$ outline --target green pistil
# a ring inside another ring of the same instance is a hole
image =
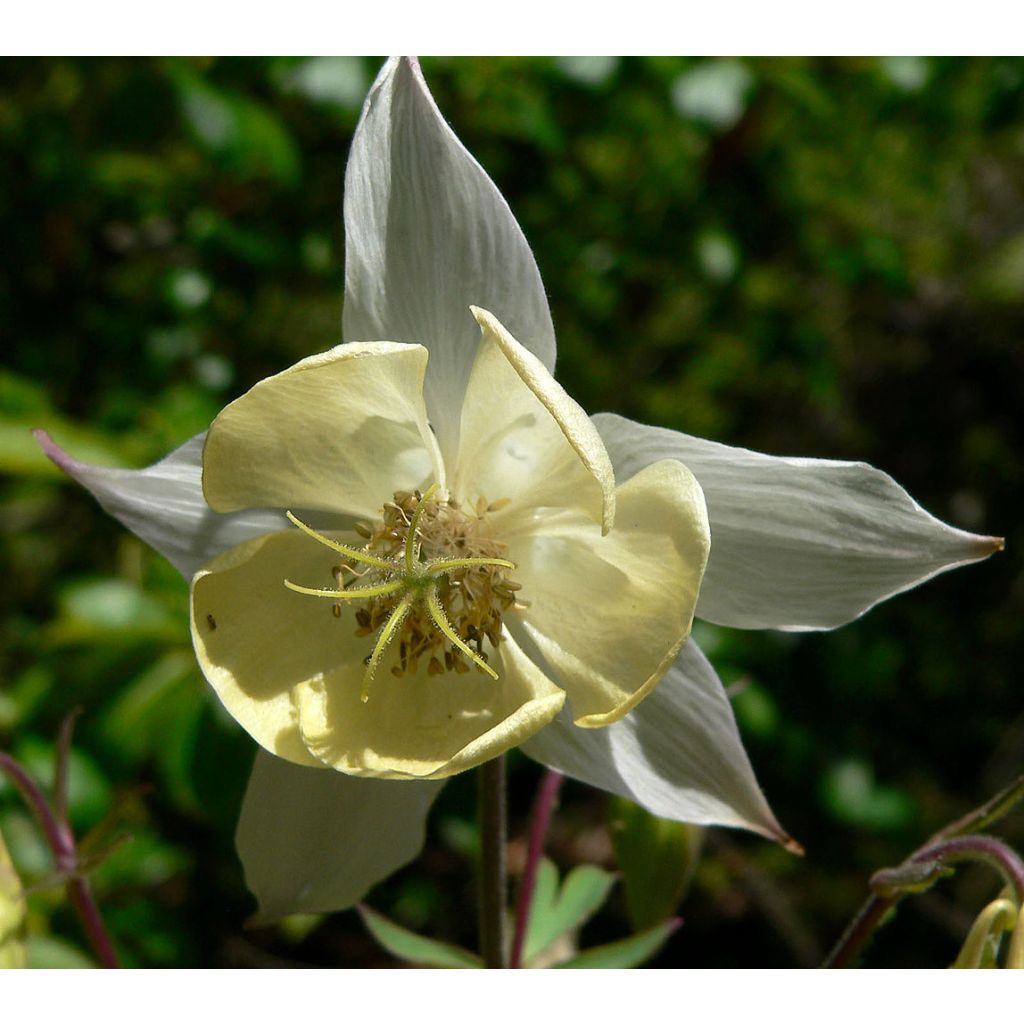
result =
[[[428,590],[426,596],[428,611],[434,623],[438,628],[449,640],[453,644],[465,654],[483,671],[496,680],[498,676],[497,672],[493,669],[459,637],[449,622],[437,597],[436,587]]]
[[[401,560],[388,561],[371,554],[366,550],[349,547],[323,535],[301,521],[289,511],[286,516],[297,527],[309,536],[348,559],[387,574],[388,578],[376,586],[348,589],[343,586],[333,589],[310,588],[285,580],[284,585],[296,593],[329,599],[335,602],[375,598],[401,594],[401,598],[379,631],[372,653],[367,659],[361,690],[361,700],[366,703],[373,679],[387,646],[415,605],[422,603],[437,630],[483,672],[495,679],[499,678],[497,672],[459,636],[449,621],[438,595],[439,577],[457,570],[479,567],[496,567],[515,570],[515,564],[505,559],[476,557],[455,559],[446,558],[420,562],[417,541],[417,530],[427,503],[440,488],[435,483],[420,497],[408,527]]]
[[[341,600],[366,599],[385,595],[402,590],[405,584],[402,580],[394,580],[376,587],[355,589],[324,589],[308,588],[294,583],[285,579],[284,583],[286,587],[295,592],[311,596],[328,598],[336,601]]]
[[[355,549],[339,543],[318,532],[295,517],[291,511],[287,511],[286,516],[292,523],[305,533],[326,546],[348,558],[379,569],[388,570],[393,568],[391,563],[370,554],[364,550]]]
[[[427,502],[439,489],[439,485],[435,482],[427,491],[418,502],[407,534],[404,551],[406,570],[411,576],[415,571],[416,561],[414,548],[418,526]]]
[[[379,663],[390,640],[409,612],[416,597],[415,593],[407,593],[393,612],[379,633],[374,649],[368,660],[362,683],[361,694],[361,702],[366,703],[369,697],[369,689]]]

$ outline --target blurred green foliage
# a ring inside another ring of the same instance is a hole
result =
[[[533,244],[554,310],[561,382],[584,405],[774,453],[862,459],[889,471],[934,513],[965,528],[1008,535],[1006,555],[931,583],[832,635],[743,634],[701,625],[696,635],[736,693],[736,709],[759,777],[780,818],[808,849],[802,862],[760,840],[718,830],[708,835],[682,908],[686,921],[655,961],[661,966],[810,964],[837,936],[875,868],[897,863],[928,834],[1008,781],[1024,763],[1024,726],[1017,673],[1021,658],[1024,343],[1024,61],[970,59],[718,60],[574,58],[424,60],[426,75],[447,118],[503,191]],[[352,913],[254,932],[231,836],[253,749],[207,692],[191,660],[184,580],[52,470],[27,432],[41,425],[83,460],[143,466],[205,427],[221,406],[259,379],[339,340],[343,281],[340,194],[348,143],[378,60],[317,59],[6,60],[0,64],[0,573],[0,744],[45,776],[61,719],[76,704],[84,709],[71,768],[71,813],[80,836],[101,829],[96,845],[131,832],[94,876],[97,894],[126,963],[148,965],[388,964]],[[372,903],[406,927],[472,946],[472,780],[457,778],[440,798],[425,856],[375,892]],[[871,953],[879,966],[948,963],[994,884],[970,872],[907,905]],[[614,867],[604,796],[568,784],[549,849],[565,872],[587,860]],[[29,959],[40,965],[77,964],[90,955],[58,890],[41,888],[28,901]],[[22,877],[43,881],[51,868],[33,823],[8,786],[0,785],[0,830]],[[512,761],[512,823],[520,833],[539,772],[522,757]],[[625,898],[617,897],[584,931],[587,946],[627,933]],[[1005,834],[1020,845],[1024,829],[1012,818]]]

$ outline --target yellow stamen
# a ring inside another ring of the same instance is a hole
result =
[[[428,573],[446,572],[457,569],[478,566],[494,566],[506,568],[512,570],[516,569],[516,565],[508,560],[493,558],[467,558],[465,559],[448,559],[431,562],[426,568]]]
[[[485,642],[497,649],[501,640],[502,612],[516,606],[514,595],[520,585],[505,575],[517,566],[505,557],[506,546],[487,537],[481,523],[490,507],[484,498],[477,502],[474,515],[453,500],[437,498],[440,487],[436,482],[423,492],[395,491],[394,501],[383,503],[381,524],[357,530],[368,542],[365,548],[355,548],[329,538],[288,513],[289,522],[343,558],[331,568],[335,588],[308,587],[285,579],[285,585],[294,592],[333,601],[332,615],[341,617],[345,603],[366,602],[355,608],[356,637],[376,635],[371,654],[365,658],[360,697],[365,703],[391,640],[400,637],[400,655],[391,671],[396,677],[417,673],[417,659],[425,658],[427,675],[465,674],[475,667],[495,680],[500,678],[482,649]]]

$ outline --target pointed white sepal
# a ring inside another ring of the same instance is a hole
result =
[[[878,602],[917,585],[939,573],[984,558],[1003,547],[1002,539],[974,535],[941,522],[923,509],[888,475],[863,463],[771,456],[645,425],[611,414],[593,417],[610,454],[618,478],[627,478],[651,462],[672,457],[692,470],[705,493],[711,530],[711,551],[697,607],[697,617],[736,628],[832,629],[858,617]]]
[[[423,344],[430,353],[425,394],[429,415],[447,461],[455,455],[462,398],[481,335],[469,307],[475,304],[488,310],[551,371],[555,358],[555,340],[545,290],[531,250],[505,199],[441,116],[415,59],[394,57],[385,64],[370,91],[353,142],[345,179],[346,280],[343,325],[344,341],[390,341]]]
[[[778,823],[758,785],[741,740],[729,701],[714,669],[691,639],[659,685],[624,719],[603,729],[582,729],[573,725],[569,710],[522,746],[525,753],[544,765],[593,786],[624,796],[660,817],[701,825],[721,825],[745,828],[769,837],[798,852],[799,847]]]
[[[201,482],[204,433],[196,436],[152,466],[139,470],[102,467],[80,462],[57,445],[44,430],[35,430],[35,435],[46,455],[74,480],[90,491],[103,508],[144,541],[163,555],[189,580],[203,564],[217,555],[249,539],[290,527],[283,513],[266,509],[252,509],[226,515],[213,512],[204,499]]]
[[[332,912],[353,906],[376,884],[418,856],[424,842],[427,813],[444,784],[437,781],[396,781],[356,778],[325,768],[301,767],[260,750],[247,789],[236,834],[236,846],[244,868],[247,885],[258,901],[259,909],[252,923],[266,923],[294,913]]]

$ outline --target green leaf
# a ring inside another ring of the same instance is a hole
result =
[[[622,969],[636,967],[653,957],[681,924],[680,919],[671,919],[622,940],[585,950],[575,957],[554,966],[562,969]]]
[[[292,71],[283,84],[285,91],[297,91],[316,103],[358,110],[365,99],[368,83],[362,61],[359,57],[347,56],[316,56],[302,60]]]
[[[672,84],[672,103],[679,113],[698,122],[702,122],[722,131],[730,129],[739,121],[746,109],[748,96],[754,83],[752,74],[745,65],[733,59],[714,59],[698,64],[678,77]]]
[[[196,74],[183,63],[175,62],[169,66],[185,118],[200,143],[221,160],[224,166],[244,178],[267,176],[286,184],[293,184],[298,180],[300,168],[299,151],[288,129],[270,110],[245,96],[221,88]]]
[[[111,638],[177,641],[181,639],[182,627],[180,622],[160,601],[136,584],[125,579],[106,578],[71,582],[61,588],[58,598],[60,616],[47,632],[48,639],[57,644],[90,642]]]
[[[11,857],[21,875],[32,880],[43,878],[53,871],[53,861],[50,849],[34,817],[18,803],[4,807],[0,803],[0,829],[3,833]],[[0,773],[0,794],[4,793],[5,787],[13,787],[4,774]],[[9,803],[4,799],[3,804]]]
[[[544,858],[538,863],[523,950],[523,959],[527,961],[557,937],[557,933],[548,935],[548,923],[551,908],[557,900],[559,884],[559,873],[555,864],[549,858]]]
[[[87,829],[99,822],[110,809],[113,798],[112,786],[99,762],[80,746],[71,748],[68,758],[68,810],[72,825],[77,829]],[[51,792],[54,782],[55,744],[27,732],[15,745],[15,754],[18,760],[46,791]]]
[[[35,969],[74,969],[93,968],[97,965],[84,953],[79,948],[64,940],[52,935],[34,935],[28,941],[28,966]]]
[[[65,474],[46,457],[32,433],[34,428],[41,428],[60,438],[61,446],[73,451],[81,461],[110,466],[123,466],[127,461],[114,445],[97,432],[73,426],[50,412],[24,416],[12,416],[0,410],[0,471],[19,477],[61,479]]]
[[[396,957],[407,962],[438,968],[480,968],[484,965],[477,955],[460,947],[421,936],[397,924],[365,905],[358,905],[356,908],[364,924],[376,940],[389,952]]]
[[[1019,303],[1024,296],[1024,232],[1019,232],[1001,244],[985,261],[977,274],[976,284],[980,294],[993,302],[1015,304]]]
[[[123,890],[134,887],[139,890],[151,890],[176,878],[184,882],[191,868],[192,856],[183,847],[173,845],[153,831],[136,825],[130,835],[122,832],[104,846],[95,849],[95,844],[82,844],[86,851],[85,870],[91,873],[97,889]]]
[[[63,478],[63,474],[45,455],[31,432],[36,428],[46,429],[64,447],[74,451],[79,460],[113,466],[126,465],[124,445],[108,437],[96,429],[74,423],[53,410],[47,392],[37,382],[4,369],[0,369],[0,472],[25,477]]]
[[[614,876],[593,865],[581,865],[570,871],[559,890],[557,867],[546,858],[539,866],[524,950],[524,960],[530,961],[563,934],[580,926],[592,917],[604,902],[615,880]]]
[[[195,663],[192,651],[171,650],[135,678],[119,693],[103,717],[101,728],[106,748],[116,752],[134,766],[165,745],[168,718],[173,718],[178,706],[186,700],[193,704],[198,703],[192,681]]]
[[[894,830],[906,826],[913,820],[915,809],[914,801],[903,790],[876,782],[873,766],[865,760],[848,758],[831,765],[822,778],[820,784],[823,799],[835,819],[843,823],[881,832]]]
[[[622,875],[628,913],[633,927],[641,930],[669,918],[682,900],[693,874],[700,854],[703,832],[699,827],[666,820],[652,815],[628,800],[619,799],[614,802],[612,818],[612,838]]]

